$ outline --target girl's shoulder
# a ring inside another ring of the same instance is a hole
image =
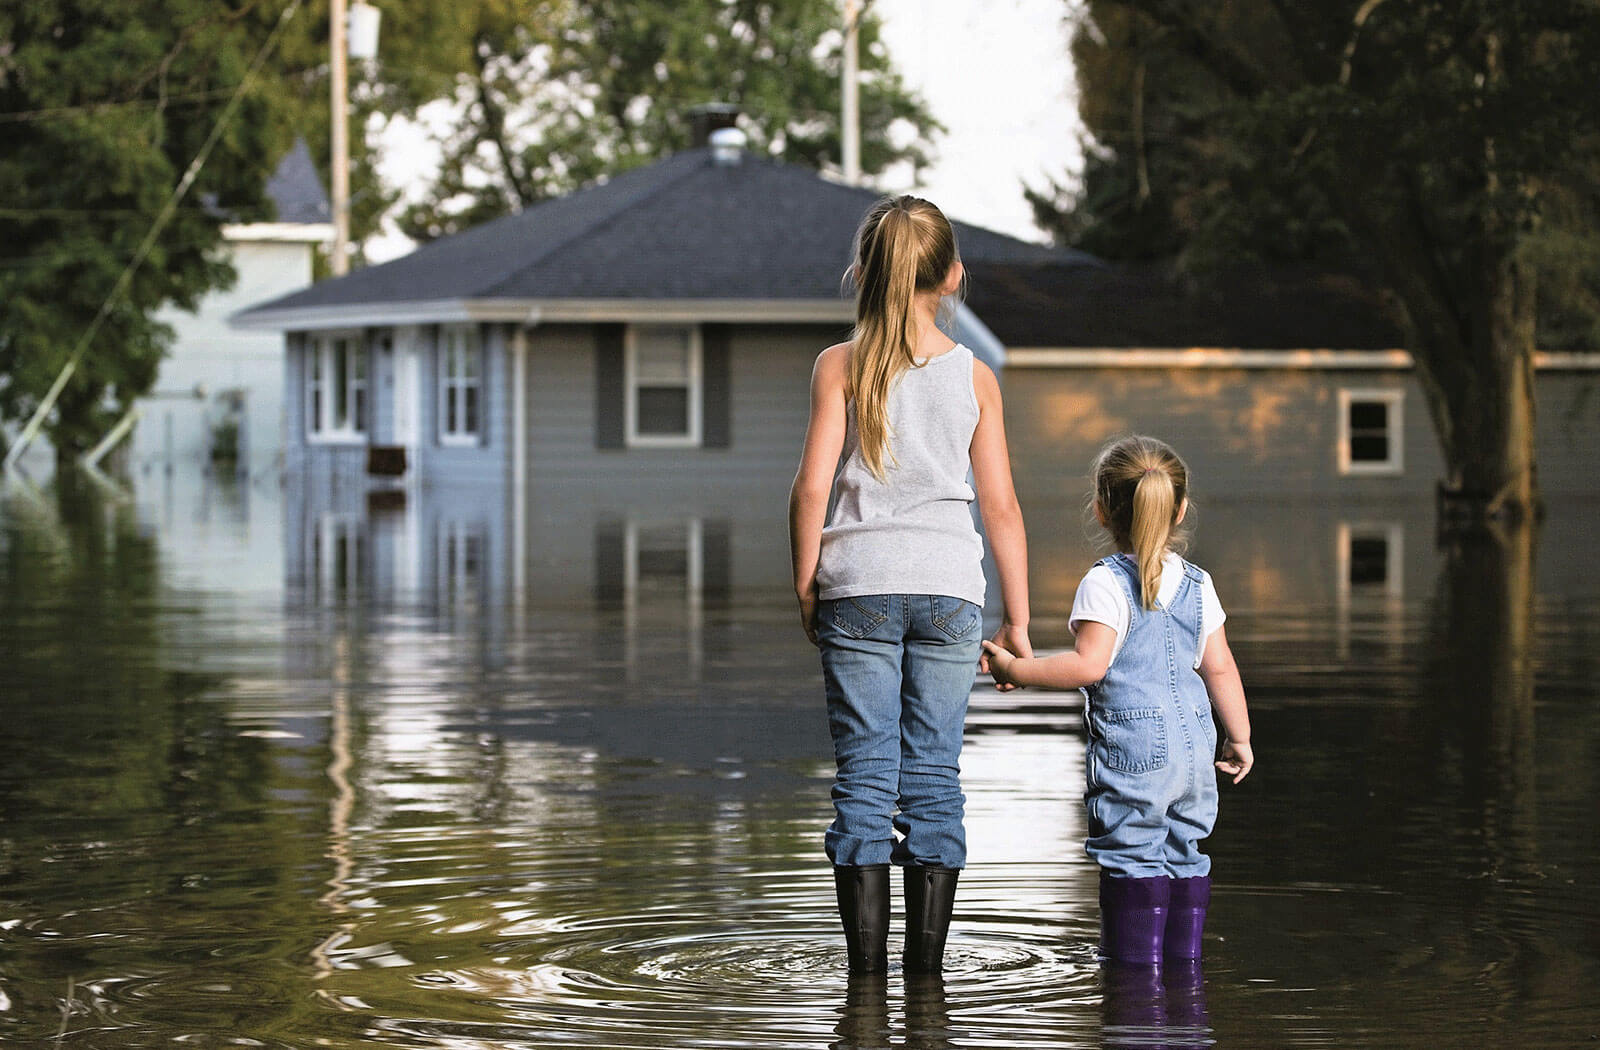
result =
[[[843,386],[848,372],[850,355],[853,349],[853,342],[841,342],[828,347],[820,352],[815,361],[813,374],[814,382],[829,386]]]

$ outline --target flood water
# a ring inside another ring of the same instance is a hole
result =
[[[426,505],[324,513],[275,484],[180,482],[154,475],[125,497],[82,483],[9,486],[0,509],[0,1042],[26,1046],[496,1047],[1429,1047],[1590,1045],[1600,1032],[1600,591],[1592,550],[1596,501],[1553,505],[1535,553],[1436,544],[1430,506],[1204,505],[1193,556],[1216,574],[1251,703],[1258,768],[1242,786],[1224,789],[1203,975],[1153,982],[1100,973],[1095,869],[1082,853],[1082,735],[1077,694],[974,692],[964,758],[971,865],[962,878],[943,981],[848,981],[822,842],[831,769],[819,674],[786,595],[781,503],[749,521],[582,523],[588,562],[561,564],[532,528],[508,558],[502,530],[440,526]],[[1035,644],[1062,647],[1073,585],[1092,559],[1074,492],[1024,492],[1034,550]]]

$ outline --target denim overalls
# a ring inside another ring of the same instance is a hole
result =
[[[1104,870],[1116,876],[1192,878],[1209,874],[1210,861],[1197,844],[1211,833],[1217,815],[1218,793],[1214,762],[1217,738],[1207,691],[1193,664],[1201,639],[1201,570],[1184,561],[1184,577],[1168,607],[1146,610],[1141,603],[1137,562],[1119,553],[1103,560],[1120,583],[1131,607],[1128,634],[1102,680],[1086,690],[1088,853]]]

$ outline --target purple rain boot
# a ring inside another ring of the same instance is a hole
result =
[[[1202,933],[1211,894],[1211,881],[1208,875],[1190,878],[1172,878],[1165,929],[1164,954],[1168,960],[1199,960],[1202,954]]]
[[[1110,962],[1146,965],[1160,964],[1162,957],[1172,880],[1165,876],[1142,878],[1122,878],[1101,871],[1099,888],[1101,915],[1101,955]]]

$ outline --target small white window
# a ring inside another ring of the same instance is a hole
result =
[[[1397,474],[1403,471],[1403,416],[1404,392],[1400,390],[1366,390],[1344,389],[1339,391],[1339,472],[1346,475],[1367,474]]]
[[[309,435],[322,440],[334,441],[359,439],[365,436],[367,428],[368,357],[364,340],[357,334],[325,334],[310,337],[307,342],[307,430]]]
[[[701,345],[698,326],[629,326],[626,343],[625,409],[628,445],[635,447],[689,447],[701,444]]]
[[[476,326],[446,326],[440,331],[440,377],[439,434],[441,445],[474,445],[479,443],[481,432],[482,377],[481,346]]]

